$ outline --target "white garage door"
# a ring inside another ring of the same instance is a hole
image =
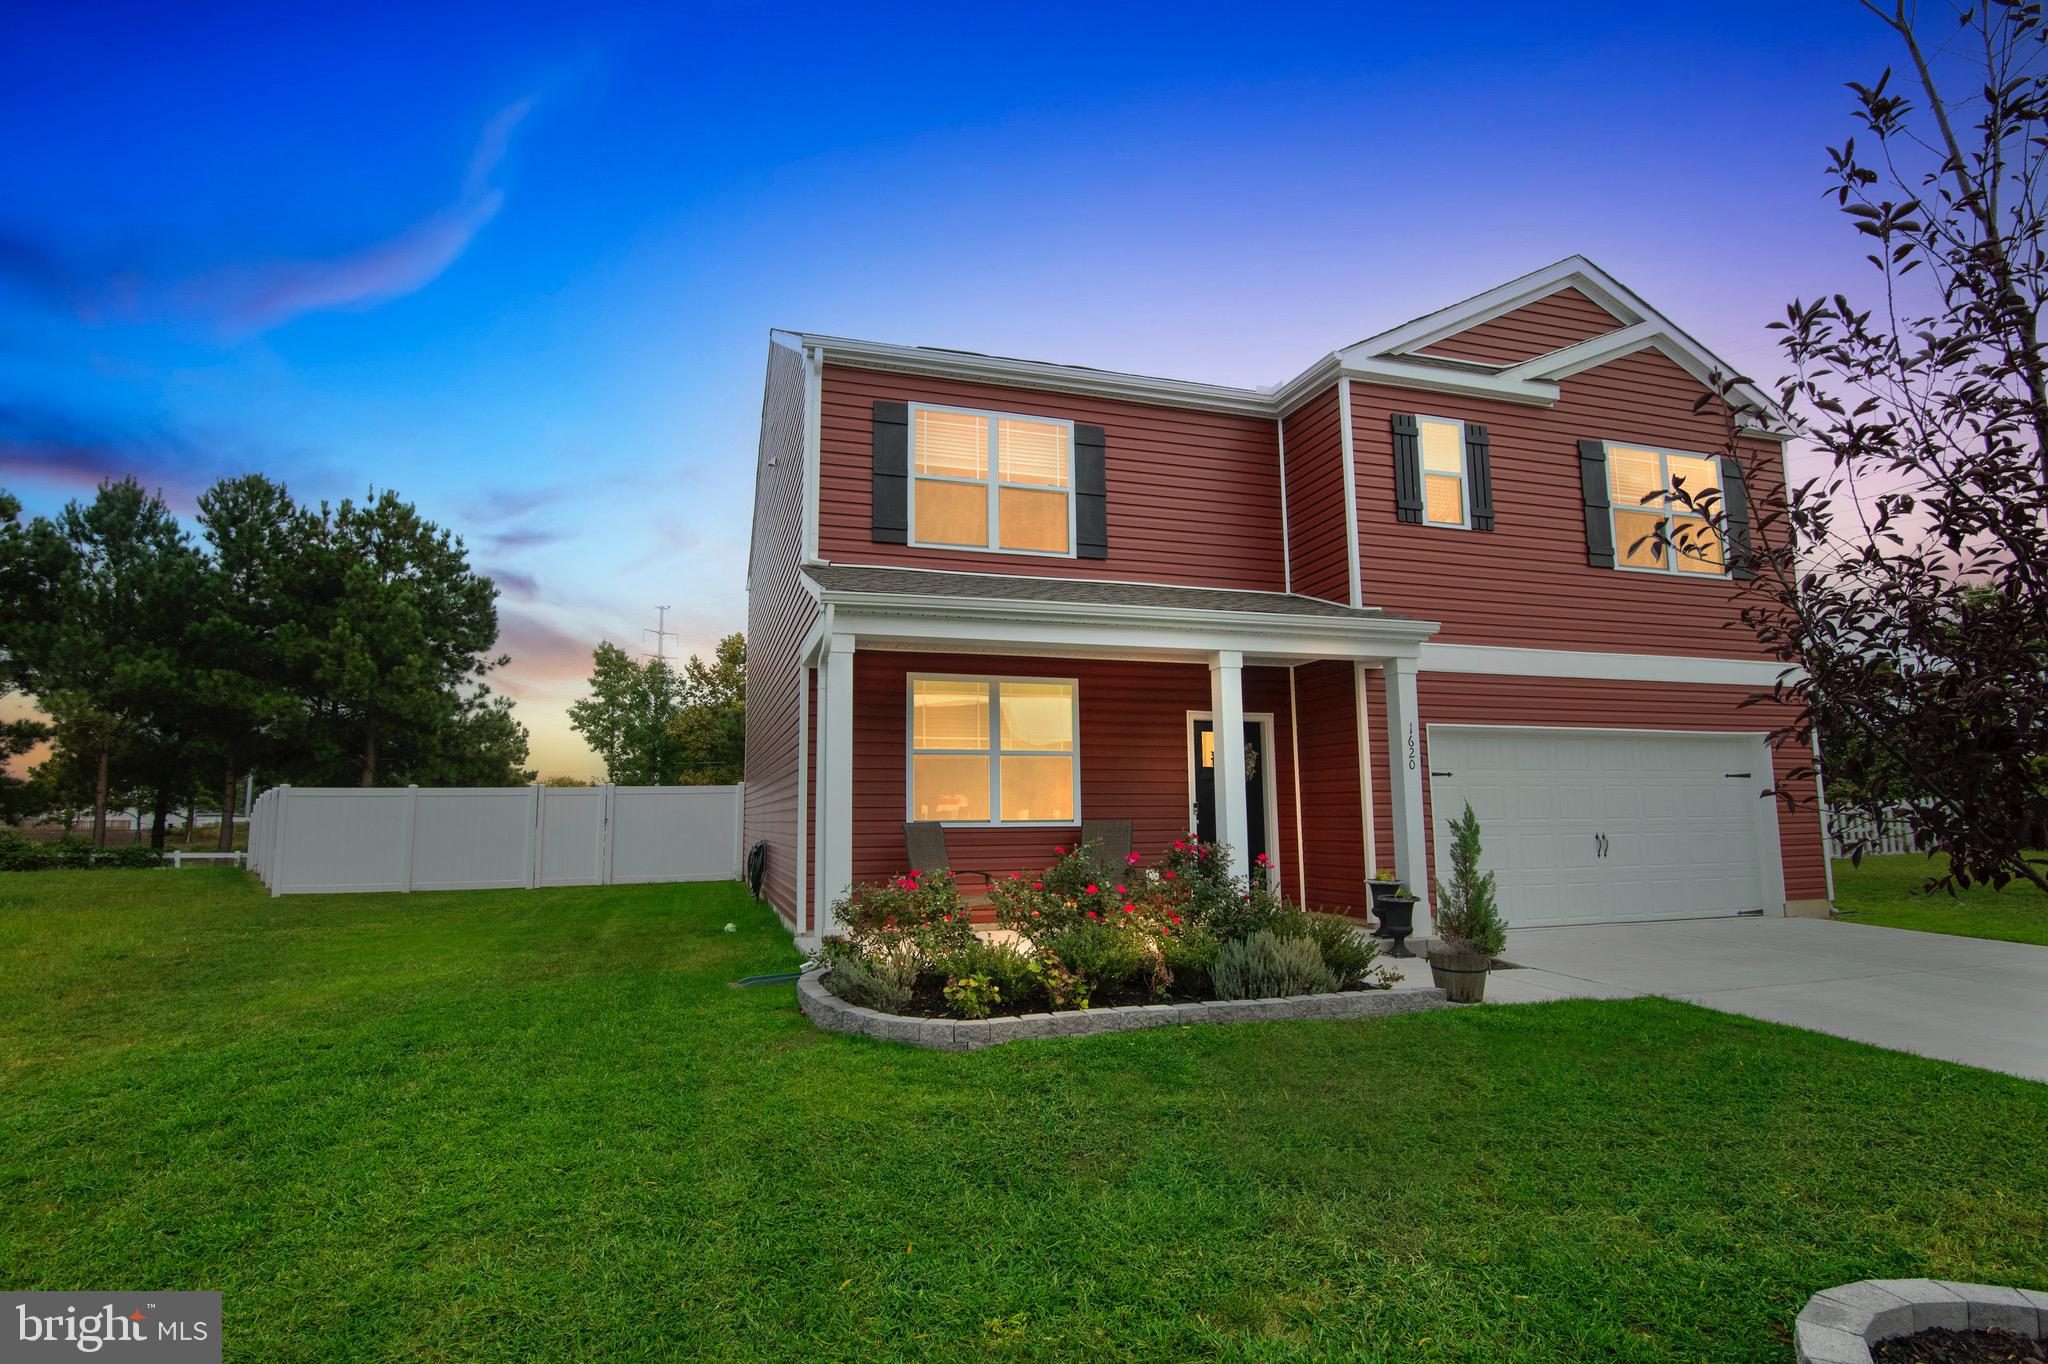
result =
[[[1482,824],[1483,869],[1498,872],[1500,906],[1511,928],[1781,911],[1774,801],[1761,796],[1769,785],[1768,756],[1762,738],[1639,731],[1430,726],[1429,751],[1437,875],[1449,877],[1449,824],[1469,801]]]

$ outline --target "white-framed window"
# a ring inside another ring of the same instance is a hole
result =
[[[1629,571],[1654,572],[1715,579],[1726,576],[1721,540],[1704,515],[1669,497],[1671,490],[1682,488],[1696,505],[1711,492],[1717,502],[1721,486],[1720,461],[1711,455],[1616,442],[1605,442],[1609,498],[1617,567]]]
[[[1471,525],[1469,475],[1466,463],[1465,426],[1460,420],[1418,415],[1417,420],[1425,524],[1468,529]]]
[[[1068,557],[1074,556],[1074,423],[1065,420],[917,403],[910,404],[910,544]]]
[[[970,825],[1064,825],[1079,822],[1078,685],[1075,679],[912,675],[908,680],[907,818]]]

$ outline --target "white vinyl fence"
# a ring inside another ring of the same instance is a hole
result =
[[[1830,857],[1838,859],[1848,857],[1849,844],[1861,844],[1865,855],[1905,853],[1916,851],[1912,842],[1906,810],[1887,811],[1884,819],[1875,822],[1863,811],[1829,808],[1826,820]]]
[[[733,879],[742,875],[742,790],[741,786],[552,788],[536,785],[505,788],[272,788],[258,797],[251,815],[248,863],[273,894],[509,888]]]

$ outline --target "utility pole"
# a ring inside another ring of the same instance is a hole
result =
[[[669,717],[666,694],[659,701],[661,712],[656,718],[655,750],[652,777],[654,786],[661,786],[661,753],[666,743],[666,730]],[[656,608],[658,615],[658,626],[650,631],[643,628],[643,639],[650,634],[655,638],[655,650],[652,656],[666,671],[665,640],[674,634],[666,630],[666,613],[671,606],[659,603]]]

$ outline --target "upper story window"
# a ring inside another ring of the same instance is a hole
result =
[[[1616,564],[1626,569],[1708,577],[1725,576],[1722,542],[1704,515],[1667,495],[1681,487],[1697,507],[1709,492],[1718,500],[1721,489],[1720,463],[1712,456],[1607,442],[1606,453]]]
[[[1076,821],[1079,801],[1077,742],[1077,682],[1069,679],[1001,679],[926,676],[910,679],[909,819],[976,824],[1064,824]]]
[[[911,404],[911,542],[918,545],[1071,556],[1074,542],[1073,423],[1065,421],[919,404]]]
[[[1471,502],[1466,457],[1465,427],[1463,421],[1418,415],[1416,419],[1424,490],[1424,519],[1426,524],[1463,528],[1471,526]]]

